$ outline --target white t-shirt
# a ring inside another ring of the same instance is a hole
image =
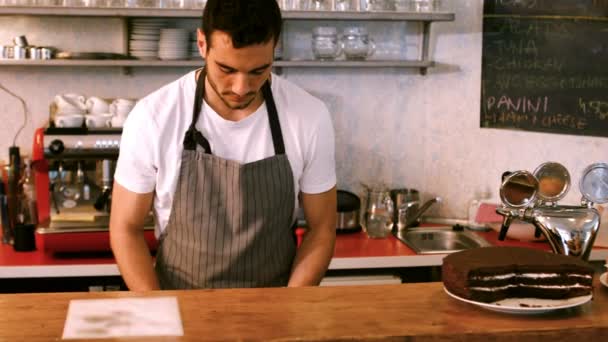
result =
[[[194,97],[196,85],[195,70],[140,100],[131,112],[123,127],[119,156],[114,177],[115,181],[132,192],[141,193],[155,192],[153,208],[156,220],[156,236],[160,236],[168,222],[179,173],[184,136],[192,120]],[[319,100],[287,80],[272,74],[271,87],[281,126],[286,152],[293,172],[297,207],[297,195],[299,191],[312,194],[325,192],[336,185],[334,132],[330,116],[326,106]],[[225,120],[203,101],[203,108],[195,127],[208,139],[213,155],[242,163],[249,163],[275,155],[265,102],[249,116],[237,122]]]

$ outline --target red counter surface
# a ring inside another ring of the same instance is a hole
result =
[[[95,254],[54,254],[40,249],[29,252],[17,252],[9,245],[0,245],[0,278],[37,277],[68,276],[105,276],[120,275],[111,253]],[[446,255],[418,255],[406,245],[392,236],[382,239],[371,239],[363,232],[356,233],[342,233],[337,235],[334,256],[330,265],[330,269],[343,269],[426,266],[441,265],[441,260]],[[524,242],[513,240],[498,241],[498,235],[496,231],[476,232],[493,245],[506,246],[522,246],[546,250],[551,250],[547,242]],[[608,248],[594,248],[590,260],[598,260],[605,259],[608,255]]]

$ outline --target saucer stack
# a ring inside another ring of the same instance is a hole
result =
[[[139,59],[157,59],[158,55],[160,34],[161,29],[167,26],[166,20],[153,18],[143,18],[141,19],[133,19],[130,32],[129,49],[130,55]]]
[[[166,28],[160,30],[160,39],[158,53],[159,58],[163,60],[184,60],[189,58],[190,54],[190,34],[188,30],[176,28]]]

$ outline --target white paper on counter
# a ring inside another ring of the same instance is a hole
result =
[[[144,336],[183,336],[183,328],[176,297],[148,297],[144,298],[122,298],[87,300],[71,300],[69,306],[63,332],[63,339],[78,339]]]

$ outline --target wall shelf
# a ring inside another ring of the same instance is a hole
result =
[[[105,17],[155,17],[178,18],[200,18],[202,14],[202,9],[180,9],[158,8],[97,8],[75,7],[56,7],[2,6],[0,9],[0,15],[28,15],[51,16],[82,16]],[[454,21],[454,13],[444,12],[423,12],[369,11],[349,12],[327,11],[283,11],[283,18],[287,20],[364,20],[387,21]]]
[[[410,21],[420,23],[422,27],[420,55],[419,59],[413,60],[373,60],[357,61],[339,60],[335,61],[295,60],[276,61],[274,66],[278,68],[302,67],[339,68],[418,68],[422,76],[426,74],[428,68],[436,64],[429,59],[430,29],[431,23],[435,21],[453,21],[455,17],[454,13],[446,12],[422,12],[370,11],[349,12],[329,11],[283,11],[283,17],[284,21],[297,20],[360,21]],[[203,13],[201,9],[130,8],[98,8],[76,7],[50,7],[2,6],[0,10],[0,16],[17,15],[41,16],[107,17],[137,18],[141,17],[160,18],[186,18],[199,19]],[[123,59],[121,60],[55,60],[0,60],[0,67],[15,66],[66,67],[123,67],[127,74],[132,67],[198,67],[204,64],[199,60],[173,61]],[[129,48],[125,39],[125,51]]]
[[[204,61],[200,60],[179,60],[175,61],[157,60],[75,60],[63,59],[41,60],[0,60],[0,66],[39,66],[50,67],[54,66],[59,67],[200,67],[204,65]],[[375,68],[382,67],[405,68],[424,68],[433,66],[433,61],[415,61],[393,60],[367,60],[363,61],[345,60],[324,61],[314,60],[294,60],[290,61],[276,60],[273,65],[275,67],[320,67],[343,68]]]

